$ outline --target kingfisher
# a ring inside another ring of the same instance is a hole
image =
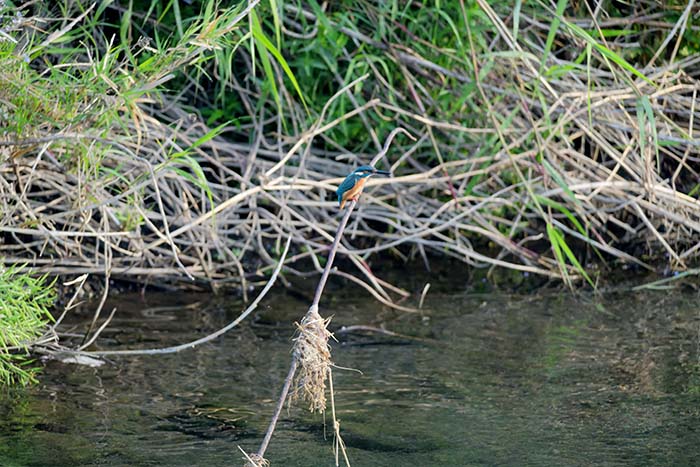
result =
[[[351,172],[339,186],[336,191],[340,208],[342,210],[348,200],[353,200],[357,201],[368,178],[373,175],[383,175],[387,176],[391,175],[390,172],[378,170],[369,165],[363,165]]]

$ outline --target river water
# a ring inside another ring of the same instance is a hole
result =
[[[333,360],[339,368],[334,370],[336,409],[352,466],[700,466],[700,314],[697,294],[659,291],[576,296],[566,292],[528,295],[482,294],[428,295],[422,314],[391,311],[367,297],[337,299],[326,301],[321,313],[331,317],[337,340],[333,345]],[[112,358],[99,368],[47,361],[37,386],[0,392],[0,466],[230,466],[243,464],[240,448],[255,452],[265,429],[289,364],[293,323],[304,314],[308,301],[282,292],[265,299],[255,317],[211,344],[173,355]],[[115,318],[98,342],[98,348],[159,347],[189,341],[222,327],[243,310],[238,300],[171,294],[149,294],[146,299],[136,295],[121,296],[106,305],[119,307]],[[285,411],[267,454],[273,466],[334,466],[331,420],[297,405]],[[370,326],[398,334],[339,331],[344,326]],[[82,326],[90,317],[88,308],[68,321]]]

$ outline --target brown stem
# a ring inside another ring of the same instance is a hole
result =
[[[355,207],[356,201],[352,200],[339,225],[332,245],[330,249],[326,265],[318,284],[311,307],[311,308],[318,307],[326,283],[329,276],[340,241],[341,238],[351,214]]]
[[[295,353],[292,358],[292,362],[278,401],[272,418],[263,440],[258,451],[258,457],[263,458],[270,441],[279,417],[293,380],[298,364],[298,358]]]
[[[324,288],[333,265],[334,260],[339,244],[348,221],[356,205],[356,201],[352,199],[337,229],[335,237],[330,249],[327,262],[318,284],[312,304],[307,313],[317,310]],[[292,362],[273,415],[263,440],[257,453],[262,459],[270,441],[280,414],[292,383],[299,361],[299,355],[295,352],[292,357]]]
[[[332,244],[329,252],[327,262],[317,286],[312,304],[307,312],[307,315],[318,311],[318,307],[321,297],[334,262],[335,257],[344,231],[351,215],[356,205],[356,200],[351,200],[349,205],[345,212],[343,217],[339,224]],[[264,458],[264,454],[269,444],[284,403],[287,397],[297,368],[299,363],[299,353],[295,351],[292,357],[292,362],[278,401],[276,408],[263,440],[257,454],[260,458]],[[399,127],[393,130],[388,137],[381,152],[373,158],[371,164],[373,165],[386,154],[391,143],[395,136],[401,132],[407,134],[410,138],[416,140],[413,136],[404,129]]]

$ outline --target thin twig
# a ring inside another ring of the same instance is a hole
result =
[[[351,200],[338,226],[334,240],[331,246],[325,268],[319,281],[316,290],[309,312],[318,310],[318,306],[329,275],[333,264],[337,249],[348,221],[356,204],[356,200]],[[293,352],[292,359],[289,371],[284,384],[274,412],[264,438],[257,452],[258,456],[263,457],[268,446],[277,423],[280,414],[286,400],[299,363],[299,356],[297,352]]]
[[[242,322],[251,312],[255,310],[260,302],[266,295],[275,283],[283,265],[291,243],[291,236],[288,238],[281,256],[274,271],[264,287],[252,303],[233,321],[224,327],[215,332],[196,340],[175,346],[153,349],[110,350],[100,351],[82,352],[90,355],[105,356],[148,355],[154,355],[174,353],[193,348],[213,340],[228,332]]]

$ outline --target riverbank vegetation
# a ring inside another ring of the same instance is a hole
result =
[[[44,277],[35,278],[28,275],[21,268],[11,267],[0,271],[0,386],[14,384],[24,385],[34,381],[37,368],[28,354],[32,345],[56,341],[55,333],[47,332],[47,324],[53,320],[49,309],[54,305],[55,295],[51,283]]]
[[[94,344],[111,319],[100,314],[114,281],[140,286],[238,290],[247,302],[251,287],[268,281],[262,296],[277,278],[314,276],[322,271],[368,292],[389,308],[411,311],[411,294],[374,273],[381,262],[427,268],[442,257],[460,262],[465,282],[477,271],[488,277],[501,270],[577,287],[593,288],[623,268],[685,278],[696,276],[700,234],[700,160],[697,123],[700,29],[692,20],[700,14],[695,2],[497,2],[480,0],[439,2],[304,2],[252,1],[233,6],[217,1],[104,1],[0,3],[0,289],[3,293],[0,334],[0,382],[29,381],[33,375],[22,353],[41,343],[49,352],[59,349],[47,309],[53,302],[53,283],[43,275],[56,276],[67,290],[101,284],[101,301],[84,336],[62,348],[82,352]],[[394,176],[369,182],[336,247],[340,263],[332,270],[326,255],[341,218],[334,191],[346,173],[371,160]],[[235,322],[208,337],[166,349],[97,351],[101,355],[177,352],[227,332],[255,309],[259,296]],[[324,319],[320,348],[325,366],[312,376],[323,394],[330,366]],[[295,354],[290,372],[293,377],[298,362],[317,359]],[[277,413],[287,399],[283,389]],[[310,310],[317,312],[320,291]]]
[[[349,230],[353,233],[342,251],[356,271],[334,273],[363,284],[388,301],[392,299],[367,268],[367,259],[379,255],[397,262],[448,255],[465,263],[465,279],[473,268],[501,268],[593,285],[612,270],[630,267],[666,272],[691,268],[696,264],[699,222],[696,121],[698,27],[688,20],[698,13],[692,4],[601,4],[593,11],[584,3],[516,3],[516,9],[480,1],[439,3],[353,2],[341,5],[265,2],[230,8],[211,2],[174,2],[65,2],[53,6],[4,4],[0,56],[1,163],[2,261],[7,265],[27,262],[34,272],[64,275],[88,273],[99,277],[213,288],[233,286],[243,291],[273,268],[282,238],[292,235],[294,254],[287,259],[289,272],[319,268],[339,216],[332,192],[344,174],[379,151],[381,142],[393,128],[403,127],[417,139],[399,137],[378,166],[395,174],[390,180],[372,180]]]
[[[692,20],[700,11],[696,3],[659,3],[517,2],[513,5],[481,1],[419,2],[251,2],[231,7],[215,1],[163,2],[133,1],[0,3],[0,260],[6,269],[27,263],[24,272],[69,278],[87,274],[101,282],[106,295],[113,280],[144,285],[239,290],[246,300],[251,287],[264,281],[277,265],[285,239],[292,238],[281,276],[320,273],[328,246],[340,219],[333,191],[346,173],[378,154],[391,130],[403,127],[414,139],[400,133],[376,164],[394,177],[369,182],[338,251],[344,262],[331,275],[362,287],[386,305],[406,309],[396,303],[410,294],[373,274],[372,261],[429,263],[445,256],[463,262],[465,282],[474,271],[508,271],[590,288],[621,269],[648,270],[662,275],[693,270],[697,265],[700,220],[697,115],[700,29]]]

